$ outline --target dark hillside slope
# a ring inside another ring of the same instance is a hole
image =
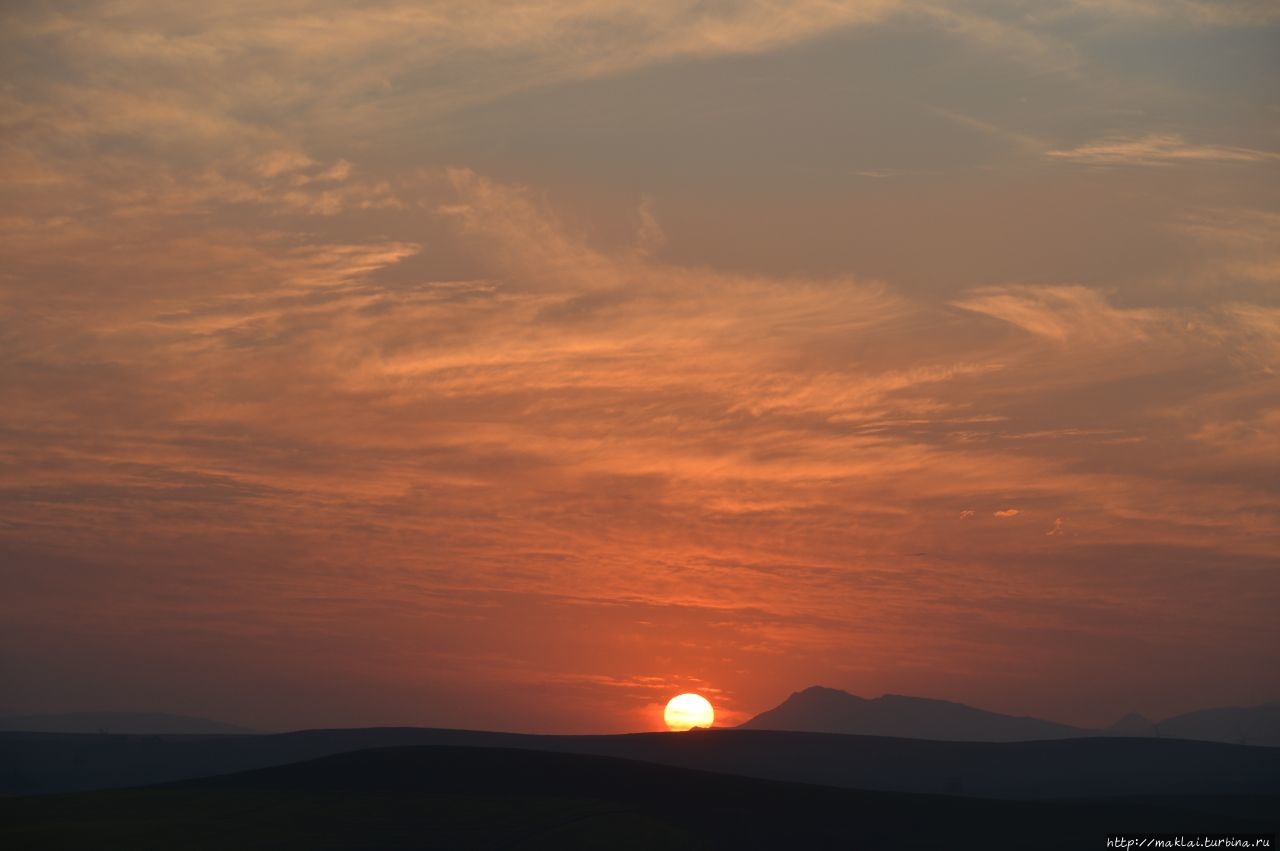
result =
[[[1216,801],[1180,800],[1175,807],[1144,801],[1019,802],[856,791],[721,775],[619,759],[512,749],[411,747],[369,750],[251,772],[149,788],[0,800],[0,822],[13,847],[123,849],[238,849],[603,848],[771,849],[788,847],[886,849],[1028,847],[1043,849],[1101,847],[1108,832],[1271,832],[1274,822],[1258,815],[1226,814]],[[1248,805],[1257,813],[1280,802],[1275,798]]]
[[[1004,743],[954,742],[737,729],[610,736],[549,736],[404,728],[307,731],[287,734],[237,737],[146,737],[0,733],[0,791],[15,794],[70,791],[140,785],[247,770],[370,748],[394,746],[466,746],[515,748],[607,756],[771,779],[864,789],[1009,798],[1054,798],[1079,796],[1280,793],[1280,749],[1173,740],[1110,738]]]

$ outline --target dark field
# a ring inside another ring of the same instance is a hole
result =
[[[0,801],[3,846],[24,849],[249,849],[714,848],[1102,848],[1107,833],[1273,832],[1280,801],[1275,795],[1174,797],[1032,802],[852,790],[724,775],[612,758],[500,748],[448,747],[398,747],[339,754],[301,763],[147,788],[10,798]]]

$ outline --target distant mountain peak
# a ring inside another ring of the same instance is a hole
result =
[[[1128,713],[1112,725],[1114,727],[1129,724],[1141,723],[1146,724],[1150,724],[1154,723],[1148,717],[1136,712]]]
[[[812,686],[792,695],[780,705],[740,725],[745,728],[826,732],[948,740],[1005,741],[1063,738],[1087,734],[1078,728],[1032,718],[1009,716],[977,709],[958,702],[890,693],[869,700],[831,687]]]
[[[842,690],[820,685],[814,685],[797,692],[793,692],[789,699],[804,698],[838,698],[858,700],[866,700],[866,699]]]
[[[832,693],[857,697],[843,690],[821,685],[812,685],[798,692],[794,692],[792,695]]]
[[[891,693],[868,699],[835,688],[815,685],[793,693],[787,700],[740,725],[744,729],[833,733],[960,741],[1021,741],[1106,736],[1179,738],[1254,745],[1280,746],[1280,701],[1252,707],[1225,707],[1204,709],[1154,722],[1139,713],[1131,712],[1105,729],[1082,728],[1027,716],[1015,716],[982,710],[959,702]]]
[[[1135,735],[1146,736],[1154,735],[1158,732],[1155,723],[1146,717],[1136,712],[1130,712],[1106,729],[1112,733],[1131,736]]]

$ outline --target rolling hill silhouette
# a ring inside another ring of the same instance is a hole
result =
[[[754,717],[739,726],[744,729],[798,731],[905,737],[936,740],[1004,742],[1106,736],[1155,737],[1189,739],[1251,745],[1280,746],[1280,704],[1272,703],[1250,708],[1210,708],[1177,716],[1155,723],[1133,712],[1105,729],[1082,728],[1025,716],[1013,716],[981,710],[957,702],[889,694],[869,700],[841,690],[815,686],[793,694],[781,704]]]
[[[116,736],[24,733],[0,733],[0,793],[19,794],[61,792],[142,785],[273,766],[344,752],[391,746],[450,746],[495,747],[615,757],[761,778],[853,788],[918,793],[952,793],[1014,799],[1131,795],[1280,794],[1280,749],[1167,739],[1093,738],[1007,743],[965,742],[739,729],[601,736],[552,736],[406,728],[375,728],[245,736]]]
[[[744,849],[795,847],[885,849],[1028,847],[1043,849],[1102,847],[1105,836],[1122,832],[1272,833],[1276,799],[1171,798],[1164,800],[1123,799],[1058,802],[1026,802],[860,791],[731,776],[606,757],[500,748],[456,747],[403,747],[361,750],[285,766],[148,788],[0,800],[0,820],[15,847],[122,849],[214,849],[341,848],[345,849],[500,848],[641,848]],[[677,737],[693,744],[720,736],[696,735]]]

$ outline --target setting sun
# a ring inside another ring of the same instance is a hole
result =
[[[711,703],[699,694],[685,693],[672,698],[667,704],[664,713],[664,720],[671,731],[685,731],[695,727],[711,727],[714,721],[714,711]]]

